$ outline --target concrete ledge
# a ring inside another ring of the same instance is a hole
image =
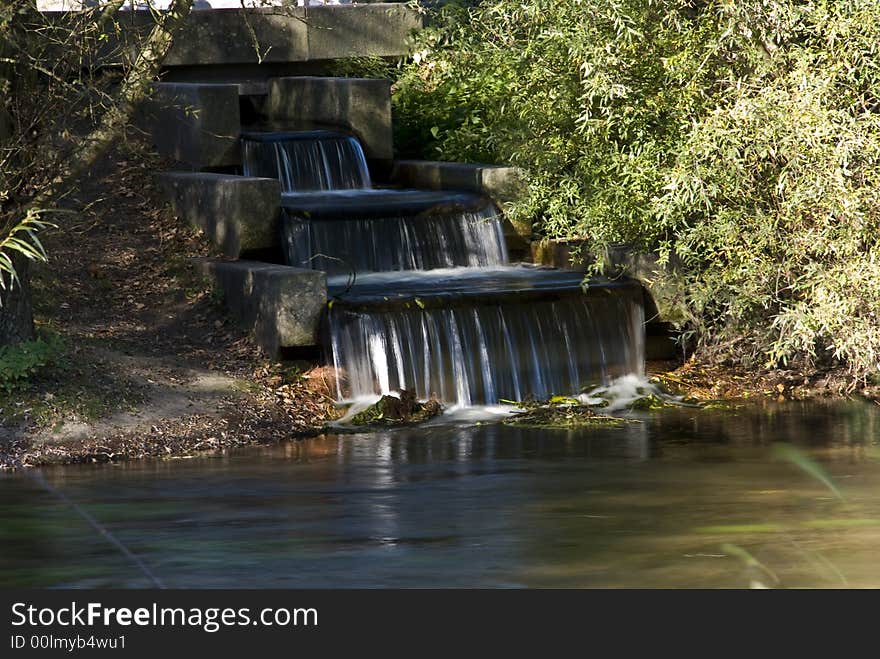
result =
[[[417,9],[397,3],[375,3],[339,6],[320,6],[298,7],[293,2],[280,6],[198,11],[192,11],[162,65],[167,68],[219,65],[258,65],[332,60],[361,56],[398,57],[408,55],[410,34],[422,26],[422,17]],[[121,33],[117,35],[115,26],[108,29],[103,54],[99,53],[93,64],[119,66],[118,46],[128,47],[134,38],[142,38],[155,26],[155,18],[148,10],[120,13],[119,25]],[[46,13],[57,23],[76,13],[60,11]]]
[[[469,191],[479,193],[495,200],[503,210],[505,204],[515,201],[523,195],[526,183],[524,171],[514,167],[452,162],[408,160],[398,160],[393,163],[390,179],[392,183],[404,187]],[[531,233],[531,226],[524,224],[513,224],[507,219],[515,235],[527,240]]]
[[[676,327],[682,326],[687,320],[684,299],[684,285],[681,275],[681,266],[675,263],[660,264],[658,255],[627,244],[614,244],[607,249],[605,255],[605,266],[606,270],[636,279],[641,282],[646,291],[645,316],[647,323],[668,323]]]
[[[683,302],[683,286],[679,274],[680,268],[660,265],[656,254],[645,252],[631,245],[617,244],[608,248],[604,256],[605,273],[624,276],[637,280],[643,289],[646,329],[646,360],[665,360],[680,358],[680,349],[675,341],[676,331],[686,319]],[[567,240],[551,240],[535,241],[531,243],[532,263],[566,269],[584,271],[596,261],[585,238]]]
[[[276,356],[282,348],[318,345],[319,324],[327,302],[326,276],[323,272],[252,261],[226,261],[211,259],[194,259],[195,266],[214,283],[215,287],[222,292],[226,308],[245,326],[252,330],[255,342],[270,355]]]
[[[199,169],[238,165],[240,161],[240,124],[239,93],[237,84],[158,83],[152,98],[145,104],[139,113],[139,121],[151,133],[155,146],[161,155]]]
[[[574,239],[572,240],[540,240],[532,241],[530,245],[531,261],[536,264],[568,269],[584,271],[592,264],[593,260],[583,239]]]
[[[525,184],[525,176],[521,169],[513,167],[452,162],[405,160],[394,161],[391,177],[392,182],[407,187],[438,189],[455,189],[483,193],[500,202],[514,201],[522,195]]]
[[[279,180],[206,173],[184,173],[172,172],[157,175],[159,185],[170,201],[176,214],[187,222],[203,230],[223,251],[224,255],[235,258],[247,253],[277,249],[280,244],[279,218],[280,214],[281,186]]]
[[[367,56],[403,56],[409,54],[409,41],[412,33],[422,27],[422,18],[418,10],[399,3],[371,3],[373,4],[312,6],[306,9],[306,22],[308,26],[308,56],[310,60],[328,60]]]
[[[290,126],[306,128],[315,126],[338,127],[354,134],[359,140],[368,159],[389,160],[393,157],[391,111],[390,81],[381,79],[369,79],[305,76],[276,78],[269,81],[265,112],[270,122],[282,122]]]
[[[309,60],[309,32],[305,8],[293,7],[277,8],[192,12],[183,26],[163,64],[167,67],[181,66],[253,63],[296,62]]]

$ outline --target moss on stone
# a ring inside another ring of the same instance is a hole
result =
[[[375,403],[366,409],[353,416],[350,421],[350,425],[363,426],[392,426],[416,424],[426,421],[442,413],[443,409],[439,401],[432,399],[422,402],[417,400],[414,391],[402,390],[399,396],[387,395],[383,396]]]

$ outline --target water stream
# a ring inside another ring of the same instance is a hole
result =
[[[537,430],[473,421],[366,434],[328,435],[272,447],[243,450],[216,457],[46,469],[43,474],[122,540],[169,587],[703,587],[880,587],[875,551],[880,541],[880,409],[870,404],[841,402],[833,404],[776,404],[733,411],[674,409],[638,414],[640,422],[617,428],[570,431]],[[0,583],[4,586],[145,587],[150,584],[133,565],[66,505],[21,474],[0,474]],[[787,442],[820,465],[845,498],[841,500],[822,483],[779,455],[779,442]],[[764,567],[748,566],[738,551],[744,550]]]
[[[588,296],[582,289],[582,273],[543,268],[522,268],[509,262],[501,218],[493,203],[474,194],[454,191],[372,189],[365,159],[355,139],[338,133],[315,131],[300,133],[249,133],[244,136],[245,173],[280,178],[284,187],[282,232],[286,263],[328,271],[328,293],[333,303],[328,312],[327,339],[335,369],[344,376],[337,393],[341,399],[367,397],[411,388],[421,398],[433,397],[456,406],[495,403],[505,399],[545,398],[555,394],[574,395],[586,388],[629,373],[641,374],[644,352],[642,299],[640,291],[616,282],[592,280]]]
[[[735,410],[674,408],[627,413],[622,398],[643,384],[643,312],[640,287],[626,280],[590,280],[585,290],[580,272],[508,264],[499,218],[492,208],[468,193],[373,190],[359,144],[347,135],[314,133],[246,135],[244,147],[247,174],[280,177],[286,192],[284,234],[289,264],[329,270],[327,332],[334,364],[345,377],[338,397],[355,399],[405,388],[444,400],[453,410],[421,427],[353,434],[336,434],[209,457],[46,469],[40,475],[66,502],[23,474],[0,473],[0,586],[141,587],[156,582],[173,588],[446,587],[879,587],[875,550],[880,540],[880,409],[856,402],[757,405]],[[621,396],[606,408],[632,421],[621,426],[559,430],[506,426],[504,400],[577,393],[610,383]]]

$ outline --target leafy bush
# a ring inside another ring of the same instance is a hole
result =
[[[426,156],[514,164],[530,171],[529,192],[512,212],[533,221],[536,235],[586,238],[597,254],[614,241],[633,243],[684,264],[684,294],[694,335],[704,355],[756,364],[845,362],[859,381],[880,369],[880,268],[878,264],[880,156],[880,76],[877,53],[880,36],[880,4],[867,0],[797,2],[793,0],[488,0],[473,6],[447,6],[422,35],[416,56],[395,83],[395,108],[401,135],[425,143]]]
[[[33,341],[0,347],[0,389],[9,394],[24,387],[41,369],[56,363],[63,350],[63,345],[60,339],[52,337],[48,339],[39,338]]]

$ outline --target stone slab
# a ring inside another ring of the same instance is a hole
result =
[[[381,79],[367,79],[332,77],[304,76],[275,78],[269,81],[265,112],[269,121],[275,123],[282,123],[292,128],[321,126],[340,128],[355,135],[361,143],[366,157],[372,159],[389,160],[393,157],[391,111],[390,81]]]
[[[428,220],[431,215],[470,210],[481,210],[491,205],[491,201],[481,196],[466,192],[382,189],[354,190],[282,194],[281,206],[291,214],[311,218],[342,220],[373,217],[397,218],[421,215]]]
[[[411,34],[422,27],[422,18],[418,11],[404,4],[392,3],[374,3],[370,4],[328,6],[311,6],[306,9],[306,22],[308,26],[308,56],[310,60],[329,60],[368,56],[402,56],[409,53],[409,43]]]
[[[154,144],[161,155],[197,169],[232,166],[240,164],[240,118],[238,86],[234,84],[174,83],[158,83],[151,99],[140,109],[138,120],[151,134]]]
[[[399,160],[394,162],[391,177],[393,183],[408,187],[436,189],[455,189],[483,193],[500,202],[514,201],[521,196],[525,183],[523,171],[514,167],[452,162],[408,160]]]
[[[184,24],[163,64],[165,68],[229,65],[288,63],[331,60],[362,56],[400,57],[409,54],[411,33],[422,27],[422,16],[418,9],[402,3],[380,3],[333,5],[297,6],[293,3],[277,3],[281,6],[235,8],[193,11]],[[121,33],[109,29],[105,40],[107,57],[96,60],[97,64],[119,66],[118,57],[110,56],[119,44],[127,45],[147,35],[156,22],[151,11],[127,11],[119,13]],[[64,20],[70,6],[60,5],[51,8],[61,10],[46,12],[54,21]]]
[[[409,160],[397,160],[393,164],[389,180],[394,184],[406,187],[470,191],[484,195],[496,201],[503,210],[505,205],[520,198],[524,191],[526,178],[523,171],[518,168],[505,166],[452,162]],[[513,223],[507,218],[512,233],[522,239],[529,240],[531,233],[531,226],[526,223]]]
[[[255,342],[271,356],[277,356],[282,348],[313,346],[318,344],[320,323],[327,303],[326,275],[322,272],[254,261],[226,261],[214,259],[195,259],[194,263],[201,272],[212,280],[215,287],[222,293],[225,306],[236,319],[251,331]]]
[[[281,186],[279,180],[207,173],[169,172],[157,175],[159,184],[171,203],[177,215],[190,224],[202,229],[222,250],[224,255],[234,258],[250,253],[276,249],[280,243],[279,219],[280,215]]]
[[[645,317],[647,323],[669,323],[675,326],[681,326],[688,320],[684,300],[684,285],[680,265],[676,263],[660,264],[658,255],[627,244],[610,245],[605,254],[605,269],[633,278],[641,282],[646,291]]]
[[[194,12],[190,16],[175,39],[174,45],[163,63],[167,67],[179,66],[308,61],[309,57],[309,30],[305,8],[293,7],[276,8]]]

